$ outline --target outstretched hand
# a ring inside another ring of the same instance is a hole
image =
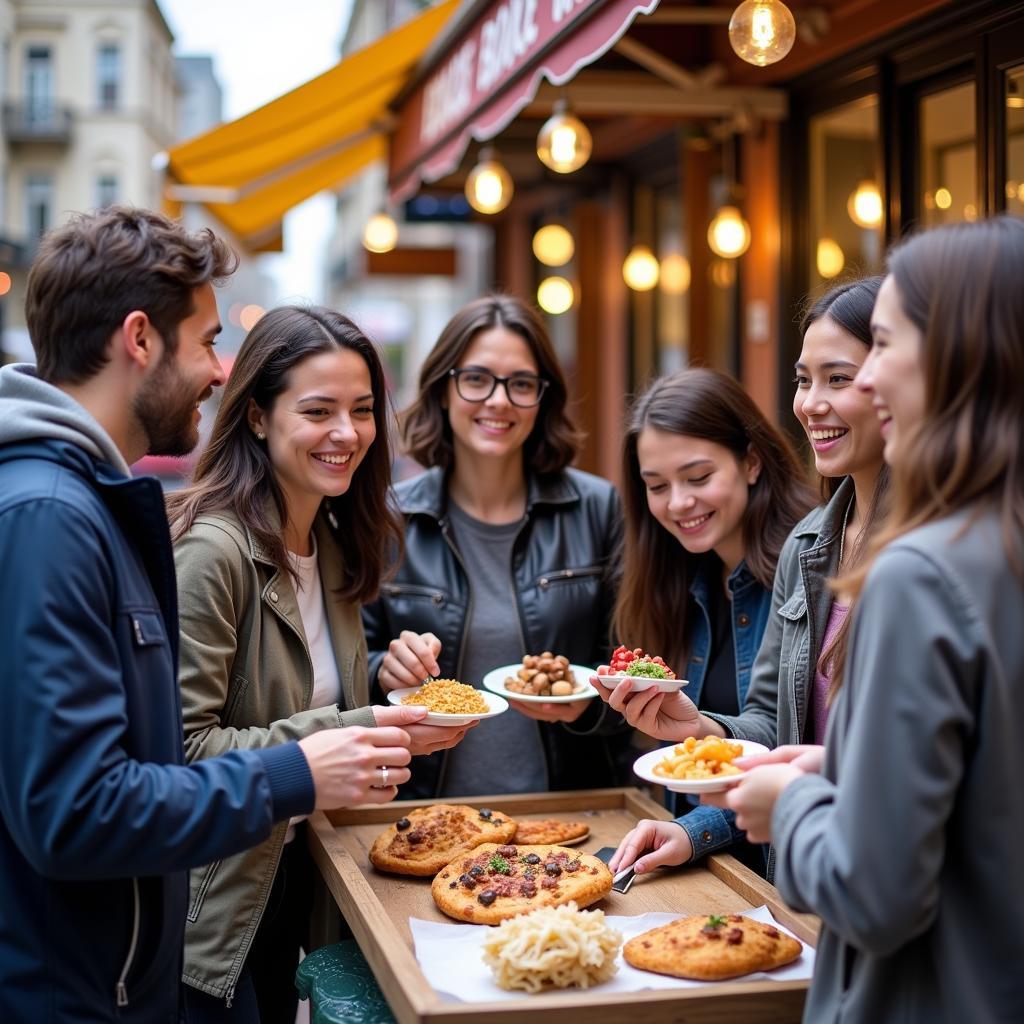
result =
[[[735,785],[722,792],[702,794],[701,802],[734,811],[736,815],[736,826],[745,831],[750,842],[763,843],[772,841],[771,820],[774,807],[783,790],[793,781],[806,773],[791,762],[762,765],[752,770],[737,781]]]
[[[709,721],[704,719],[697,708],[690,699],[680,692],[667,693],[654,688],[634,692],[632,680],[625,679],[612,688],[604,684],[602,676],[592,675],[589,680],[603,700],[614,710],[620,712],[629,724],[649,736],[667,741],[680,742],[689,737],[698,737],[714,731]]]
[[[632,866],[638,875],[658,867],[680,865],[692,859],[693,853],[692,844],[686,831],[677,822],[643,819],[628,833],[624,836],[608,865],[613,874]],[[652,851],[644,856],[645,851]]]

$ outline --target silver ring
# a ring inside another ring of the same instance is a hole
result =
[[[380,773],[380,788],[389,788],[389,784],[388,780],[389,776],[389,768],[386,766],[379,766],[378,769]]]

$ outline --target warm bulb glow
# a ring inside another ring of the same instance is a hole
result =
[[[816,264],[819,275],[826,279],[834,278],[842,271],[845,265],[845,255],[842,249],[836,241],[825,236],[817,242]]]
[[[5,272],[0,272],[0,295],[5,295],[10,291],[12,284],[11,276]]]
[[[935,206],[943,210],[949,209],[952,204],[952,195],[948,189],[943,187],[936,190],[934,197]]]
[[[735,265],[731,260],[725,259],[719,259],[713,261],[709,269],[709,275],[712,282],[715,286],[724,289],[731,287],[735,282],[736,276]]]
[[[559,224],[549,224],[542,227],[534,234],[532,242],[532,250],[537,260],[545,265],[554,267],[561,266],[567,263],[573,258],[575,247],[572,235],[565,227]]]
[[[372,253],[385,253],[394,249],[397,243],[398,235],[398,226],[394,220],[389,214],[382,212],[371,217],[364,228],[363,237],[363,246]]]
[[[247,332],[253,328],[263,316],[265,311],[261,306],[254,304],[248,304],[242,308],[239,314],[239,322],[241,327]]]
[[[734,259],[743,254],[750,245],[751,237],[749,226],[735,206],[723,206],[719,210],[709,226],[707,235],[710,248],[717,255],[726,259]]]
[[[660,270],[660,286],[662,291],[669,294],[684,294],[689,288],[691,281],[691,270],[689,262],[685,257],[677,253],[667,253],[661,261]]]
[[[796,27],[794,18],[787,6],[779,0],[745,0],[735,10],[729,22],[728,33],[733,50],[744,60],[754,65],[763,67],[781,60],[789,53],[795,41]]]
[[[549,168],[559,173],[570,173],[582,167],[590,157],[592,150],[592,138],[588,129],[579,119],[567,111],[565,104],[561,102],[556,106],[555,113],[543,125],[538,134],[536,146],[538,158]]]
[[[623,277],[627,286],[634,290],[641,291],[646,291],[654,288],[658,284],[660,270],[658,261],[649,247],[641,245],[635,245],[627,256],[622,267]]]
[[[876,228],[881,225],[883,216],[883,207],[881,195],[876,185],[872,181],[866,180],[860,183],[855,191],[850,195],[847,205],[848,214],[855,224],[863,228]]]
[[[562,276],[552,276],[543,280],[538,287],[537,294],[537,301],[541,309],[550,314],[559,315],[569,310],[574,302],[574,294],[572,284]]]
[[[465,186],[466,197],[471,206],[480,213],[495,214],[506,208],[511,200],[513,192],[513,181],[504,166],[489,154],[477,164],[468,175]]]

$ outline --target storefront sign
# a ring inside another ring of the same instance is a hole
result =
[[[622,36],[637,15],[652,12],[659,0],[495,0],[453,40],[440,63],[422,80],[401,107],[398,127],[391,143],[391,178],[393,199],[402,199],[414,192],[420,181],[431,181],[455,169],[471,137],[481,141],[494,137],[533,98],[543,77],[557,85],[567,83],[580,69],[598,58]]]

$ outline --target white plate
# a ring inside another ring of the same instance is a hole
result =
[[[683,779],[671,779],[654,774],[654,766],[668,756],[672,755],[677,744],[651,751],[637,759],[633,765],[633,772],[643,780],[662,786],[673,792],[690,793],[717,792],[730,788],[734,781],[741,779],[747,772],[712,778],[691,780]],[[751,741],[737,739],[730,741],[742,744],[744,755],[767,752],[768,748],[761,744]]]
[[[568,695],[560,696],[538,696],[515,693],[506,689],[504,681],[508,676],[514,676],[524,666],[520,662],[491,670],[483,677],[482,684],[486,689],[507,699],[526,702],[565,703],[590,699],[598,696],[597,692],[588,681],[589,677],[596,674],[594,669],[574,664],[569,665],[577,686],[582,684],[583,689]]]
[[[632,676],[624,674],[610,675],[598,676],[603,685],[609,685],[613,688],[623,681],[628,679],[633,683],[632,692],[638,692],[653,688],[668,693],[677,692],[688,684],[688,680],[682,679],[659,679],[641,676]]]
[[[486,702],[489,709],[486,713],[476,714],[453,714],[430,711],[422,723],[445,726],[458,726],[471,722],[496,716],[508,710],[508,703],[498,695],[483,691],[478,691]],[[394,705],[401,705],[403,697],[410,694],[415,694],[419,692],[421,687],[394,689],[387,694],[388,702]]]

